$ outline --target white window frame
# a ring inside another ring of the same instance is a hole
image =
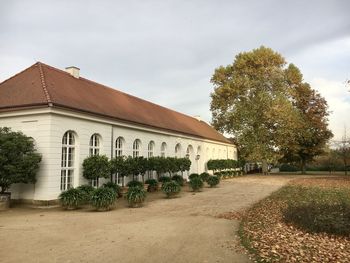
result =
[[[181,157],[181,148],[182,148],[180,143],[177,143],[175,146],[175,157]]]
[[[140,155],[140,147],[141,141],[139,139],[135,139],[137,140],[134,140],[133,145],[133,158],[141,156]]]
[[[94,134],[90,137],[89,150],[89,156],[99,155],[100,153],[100,142],[101,144],[100,136],[98,134]]]
[[[115,142],[115,157],[119,157],[123,155],[124,139],[123,137],[118,137]]]
[[[163,157],[166,157],[166,152],[167,146],[166,142],[163,142],[161,145],[161,155],[159,156]]]
[[[150,158],[154,156],[154,152],[155,144],[153,141],[150,141],[148,145],[148,158]]]
[[[70,131],[68,131],[63,135],[62,142],[61,164],[61,177],[60,190],[63,191],[67,190],[73,187],[74,170],[75,160],[75,137],[74,132]]]

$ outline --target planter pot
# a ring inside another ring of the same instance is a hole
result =
[[[149,185],[149,184],[144,184],[144,188],[147,192]]]
[[[128,187],[122,187],[121,190],[121,194],[124,195],[127,193],[128,189]]]
[[[1,193],[0,196],[0,211],[8,210],[10,206],[11,194],[12,193],[6,192],[5,193]]]

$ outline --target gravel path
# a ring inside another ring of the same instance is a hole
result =
[[[119,202],[115,210],[108,212],[92,212],[84,210],[70,211],[64,211],[60,209],[44,209],[14,208],[8,211],[0,213],[0,262],[130,262],[231,262],[249,262],[248,256],[235,251],[233,244],[239,239],[236,233],[238,226],[238,222],[214,217],[222,213],[244,209],[273,192],[288,182],[293,176],[249,176],[222,181],[217,189],[204,188],[202,192],[194,194],[185,189],[179,198],[169,199],[163,199],[161,193],[149,194],[149,200],[143,208],[127,209],[124,201]]]

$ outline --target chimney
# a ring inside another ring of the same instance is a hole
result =
[[[192,117],[196,119],[199,121],[201,121],[201,119],[200,115],[196,115]]]
[[[72,66],[64,68],[66,69],[66,73],[67,72],[73,76],[73,77],[78,78],[79,78],[79,73],[80,69],[79,68],[74,66]]]

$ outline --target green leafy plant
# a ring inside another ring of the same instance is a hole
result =
[[[193,173],[189,175],[189,180],[191,180],[195,178],[200,178],[199,174],[195,173]]]
[[[108,182],[104,184],[103,183],[103,187],[112,189],[117,195],[118,199],[120,197],[122,197],[122,191],[121,187],[117,184],[112,182]]]
[[[153,179],[147,179],[145,183],[149,185],[148,186],[147,191],[150,192],[154,192],[158,190],[158,184],[157,180]]]
[[[171,180],[171,178],[166,176],[162,176],[159,178],[159,182],[163,183],[167,182],[170,182]]]
[[[197,177],[192,177],[194,178],[190,179],[189,184],[193,191],[199,191],[203,186],[203,182],[199,177],[199,176]]]
[[[111,165],[109,161],[107,156],[103,155],[96,155],[88,157],[83,161],[83,177],[89,180],[97,180],[97,186],[99,182],[99,178],[109,178],[111,174]]]
[[[184,180],[182,176],[178,175],[174,175],[171,179],[176,182],[181,186],[185,185],[184,184]]]
[[[102,187],[94,190],[91,197],[91,205],[95,207],[97,209],[95,210],[103,211],[110,210],[114,205],[117,198],[117,193],[112,189],[108,187]]]
[[[175,181],[171,181],[169,182],[165,182],[162,186],[162,190],[166,195],[169,198],[174,196],[178,194],[181,190],[181,186]]]
[[[208,183],[210,187],[214,187],[219,184],[220,181],[218,177],[216,176],[209,176],[207,180],[207,184]]]
[[[1,187],[0,193],[5,193],[9,189],[12,184],[19,183],[35,183],[37,171],[39,170],[39,164],[41,161],[41,155],[37,153],[34,144],[34,140],[20,132],[14,132],[9,128],[0,128],[0,189]]]
[[[146,191],[143,189],[145,188],[135,187],[129,187],[129,188],[126,194],[126,198],[128,202],[131,207],[138,207],[143,205],[141,204],[145,201],[146,195]]]
[[[200,178],[201,178],[203,182],[206,182],[210,175],[209,173],[205,172],[204,172],[200,174]]]
[[[61,203],[63,207],[70,210],[74,209],[78,209],[80,206],[84,204],[85,200],[86,197],[84,192],[80,190],[75,188],[71,188],[61,193],[59,197]]]
[[[127,183],[128,188],[129,187],[136,187],[143,188],[143,183],[139,181],[134,180]]]
[[[88,204],[89,203],[93,192],[94,192],[95,188],[90,185],[82,185],[76,188],[83,193],[84,197],[84,204]]]

